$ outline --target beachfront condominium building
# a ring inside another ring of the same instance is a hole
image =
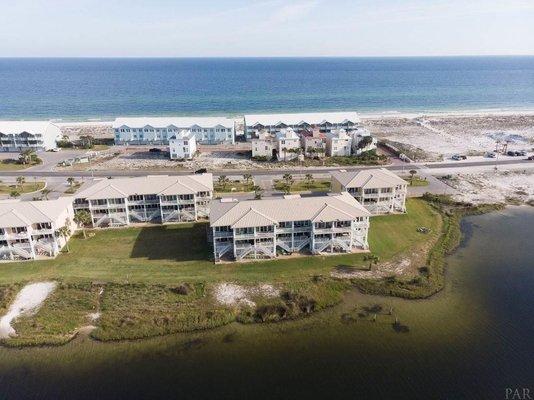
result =
[[[345,129],[341,129],[325,132],[326,140],[326,155],[330,157],[341,156],[350,156],[352,149],[352,139]]]
[[[6,201],[0,202],[0,260],[6,261],[11,260],[25,260],[48,257],[55,257],[66,243],[70,235],[75,231],[76,227],[73,220],[74,216],[72,201],[72,197],[61,197],[57,200],[35,201]],[[70,228],[65,231],[66,236],[61,235],[59,231],[64,226]]]
[[[380,169],[368,169],[353,171],[338,171],[332,172],[332,192],[347,192],[352,196],[370,212],[373,214],[380,214],[400,212],[401,213],[406,212],[406,206],[407,182],[392,172],[382,168]]]
[[[215,262],[227,259],[237,260],[275,258],[279,254],[286,254],[304,252],[315,254],[342,253],[368,250],[369,212],[347,193],[314,197],[302,197],[294,195],[270,199],[239,201],[231,199],[213,201],[210,214],[210,232],[209,239],[213,247]]]
[[[131,178],[107,179],[96,180],[92,185],[76,194],[74,202],[74,210],[84,209],[91,213],[93,227],[122,226],[133,223],[144,223],[148,222],[161,223],[195,221],[202,218],[207,218],[209,214],[209,208],[213,193],[213,183],[211,174],[199,174],[187,176],[151,176]]]
[[[307,157],[313,157],[311,158],[320,157],[324,157],[326,154],[326,137],[325,133],[321,132],[316,128],[312,130],[303,130],[300,132],[301,146],[303,150],[303,154]]]
[[[197,143],[202,144],[234,144],[235,139],[234,132],[235,131],[233,119],[222,117],[170,117],[168,118],[118,118],[113,122],[113,126],[115,137],[115,144],[120,145],[169,145],[169,139],[176,135],[183,130],[190,130],[196,137]]]
[[[299,133],[303,130],[308,130],[312,128],[317,128],[323,133],[338,129],[343,129],[350,131],[362,125],[357,113],[353,112],[324,112],[322,113],[279,114],[267,114],[245,115],[245,126],[247,139],[251,139],[257,137],[260,132],[265,130],[270,133],[275,134],[286,128],[292,128],[295,132]]]
[[[56,142],[61,139],[61,131],[58,126],[48,121],[0,121],[0,151],[5,152],[18,152],[30,149],[36,151],[45,151],[57,148]]]
[[[370,131],[364,128],[359,128],[349,133],[352,138],[352,155],[360,155],[365,152],[377,149],[377,139],[371,135]]]
[[[196,153],[197,149],[196,142],[196,137],[194,133],[189,130],[183,130],[178,133],[169,139],[169,153],[171,159],[181,160],[185,160],[192,159]]]

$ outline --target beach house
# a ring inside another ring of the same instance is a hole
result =
[[[345,129],[339,129],[331,131],[325,133],[326,139],[326,155],[330,157],[339,156],[350,156],[352,149],[352,139]]]
[[[275,156],[277,157],[278,161],[288,161],[297,158],[300,152],[301,148],[300,142],[300,138],[292,128],[285,128],[275,134],[276,142],[276,152]]]
[[[321,113],[278,114],[253,114],[245,115],[245,126],[247,139],[251,139],[257,137],[260,132],[265,130],[273,134],[279,133],[282,129],[291,128],[297,133],[312,128],[318,128],[323,133],[338,129],[344,129],[348,132],[362,125],[360,119],[357,113],[353,112],[323,112]]]
[[[371,135],[370,131],[364,128],[359,128],[350,132],[352,140],[351,144],[352,146],[352,155],[359,155],[365,152],[377,149],[377,139]]]
[[[61,139],[61,131],[58,126],[48,121],[0,121],[0,152],[18,152],[30,149],[36,151],[45,151],[57,148],[56,142]]]
[[[338,171],[332,172],[332,191],[340,193],[346,192],[352,196],[370,212],[373,214],[379,214],[400,212],[401,213],[406,212],[406,206],[407,182],[391,171],[382,168],[380,169],[368,169],[353,171]]]
[[[261,159],[270,160],[276,157],[277,142],[273,136],[269,132],[263,131],[259,133],[257,138],[252,139],[252,157],[256,159]]]
[[[300,132],[301,146],[303,150],[303,154],[307,157],[324,157],[326,154],[326,135],[317,128],[311,130],[303,130]]]
[[[314,254],[345,253],[356,251],[364,251],[368,249],[369,212],[347,193],[312,197],[302,197],[295,195],[269,199],[239,201],[232,199],[224,199],[213,201],[210,213],[210,231],[209,240],[213,247],[215,262],[227,259],[237,260],[274,258],[281,254],[304,252]]]
[[[63,247],[71,234],[75,231],[76,227],[73,221],[74,215],[72,197],[61,197],[57,200],[35,201],[26,201],[12,200],[0,202],[0,260],[25,260],[43,257],[55,257]],[[70,229],[64,231],[65,236],[61,235],[59,231],[64,225]]]
[[[148,176],[144,177],[95,180],[92,185],[75,195],[74,210],[87,210],[91,215],[93,227],[122,226],[137,223],[151,222],[160,223],[194,221],[208,217],[210,204],[213,194],[213,182],[211,173],[183,176]]]
[[[195,155],[197,151],[196,138],[195,134],[189,130],[183,130],[169,138],[169,153],[171,159],[184,160],[192,159]]]
[[[113,123],[115,142],[118,145],[169,145],[169,139],[177,135],[181,130],[189,130],[195,135],[197,143],[202,144],[233,144],[235,141],[235,135],[234,120],[226,117],[177,117],[157,118],[117,118]]]

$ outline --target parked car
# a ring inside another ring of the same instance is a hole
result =
[[[200,174],[207,173],[207,169],[206,168],[202,168],[197,170],[193,173],[197,174]]]
[[[528,157],[527,160],[534,161],[534,155],[532,155]]]
[[[496,153],[494,152],[488,152],[484,155],[488,158],[496,158]]]
[[[467,158],[467,156],[458,154],[454,154],[451,158],[456,161],[462,160],[466,160]]]
[[[518,150],[520,151],[516,151],[516,155],[521,156],[526,156],[527,154],[527,152],[523,150]]]
[[[514,151],[508,151],[507,154],[509,156],[516,156],[516,152]]]
[[[152,148],[148,150],[150,151],[148,152],[151,152],[158,153],[162,151],[161,149],[157,148]]]

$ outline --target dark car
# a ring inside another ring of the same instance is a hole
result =
[[[162,151],[161,149],[157,148],[152,148],[148,150],[150,151],[148,152],[158,153]]]
[[[532,155],[528,157],[527,160],[534,161],[534,155]]]
[[[200,174],[207,173],[207,169],[206,168],[202,168],[197,170],[193,173],[197,174]]]
[[[527,152],[523,150],[518,150],[520,151],[516,151],[516,155],[521,156],[526,156],[527,154]]]
[[[508,151],[507,154],[509,156],[516,156],[516,152],[514,151]]]

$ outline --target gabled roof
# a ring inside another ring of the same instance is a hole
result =
[[[319,113],[274,114],[253,114],[245,115],[245,119],[247,126],[255,126],[259,124],[265,126],[276,126],[281,124],[290,125],[303,125],[307,124],[312,125],[324,125],[325,123],[336,124],[345,124],[349,122],[356,123],[360,123],[360,118],[356,112],[317,112]]]
[[[6,134],[20,134],[24,132],[32,134],[45,134],[48,128],[55,125],[48,121],[0,121],[0,132]]]
[[[255,226],[264,226],[271,225],[276,223],[276,221],[272,219],[257,211],[251,207],[245,214],[232,225],[232,228],[241,228]]]
[[[194,174],[196,175],[178,176],[168,176],[164,175],[129,178],[105,179],[95,179],[92,185],[76,194],[75,197],[89,199],[123,198],[132,195],[169,195],[192,194],[203,191],[213,191],[213,187],[212,174]]]
[[[212,202],[210,216],[210,226],[215,227],[219,226],[246,227],[263,226],[277,224],[281,222],[300,221],[321,221],[328,222],[342,220],[351,220],[359,217],[370,216],[369,212],[347,193],[312,197],[291,196],[291,198],[277,198],[258,200],[232,201],[234,202],[218,200]]]
[[[384,168],[378,169],[366,169],[354,171],[336,171],[332,172],[332,178],[338,181],[344,188],[378,188],[391,187],[399,185],[406,185],[406,182],[396,174]]]
[[[33,201],[0,201],[0,228],[16,227],[25,226],[38,223],[53,222],[67,210],[72,204],[73,198],[69,196],[65,196],[55,200]]]
[[[228,128],[234,128],[234,119],[223,117],[135,117],[127,118],[116,118],[113,124],[113,128],[119,128],[124,126],[132,128],[142,128],[146,126],[149,126],[156,129],[166,128],[172,126],[178,129],[187,129],[195,126],[197,127],[210,128],[218,126],[222,126]]]

